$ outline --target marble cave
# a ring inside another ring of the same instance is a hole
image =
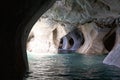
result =
[[[2,9],[1,10],[2,16],[5,16],[4,17],[0,19],[3,20],[2,25],[0,29],[1,37],[0,41],[2,53],[0,53],[4,55],[0,57],[5,61],[3,63],[2,61],[3,68],[2,75],[7,76],[0,79],[5,80],[23,80],[24,78],[23,77],[30,73],[29,70],[29,65],[28,58],[26,52],[42,54],[43,53],[45,54],[50,53],[54,54],[63,53],[62,55],[66,54],[69,55],[69,52],[74,52],[78,54],[76,55],[80,55],[87,56],[94,55],[98,56],[105,55],[105,58],[103,59],[101,64],[104,64],[109,66],[113,66],[119,69],[120,71],[120,6],[120,0],[19,0],[15,1],[7,1],[7,3],[3,1],[1,5]],[[48,79],[40,77],[39,79],[25,79],[27,80],[80,80],[84,78],[77,78],[73,76],[75,78],[69,78],[72,76],[68,75],[67,78],[59,77],[53,78],[52,76],[50,79],[48,75]],[[118,75],[119,77],[111,79],[112,78],[101,78],[102,80],[105,79],[114,80],[114,79],[118,80],[120,79],[120,75]],[[87,80],[90,73],[89,71],[89,74],[86,74],[85,80]],[[2,5],[3,4],[7,5],[6,7]],[[94,79],[94,76],[93,78],[89,77],[90,79]],[[59,69],[56,74],[59,73]],[[96,76],[94,80],[97,80]],[[55,64],[56,66],[59,62]],[[83,57],[80,59],[83,60]],[[63,73],[61,73],[62,77]]]

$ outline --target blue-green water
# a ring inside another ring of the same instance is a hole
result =
[[[52,54],[46,55],[36,55],[28,53],[28,57],[30,69],[31,74],[30,72],[29,76],[25,79],[28,80],[120,80],[120,68],[118,68],[114,66],[109,66],[102,63],[102,62],[105,57],[105,55],[83,55],[75,53],[65,54]]]

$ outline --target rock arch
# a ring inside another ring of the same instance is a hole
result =
[[[74,30],[70,32],[62,38],[62,49],[65,50],[71,50],[75,51],[79,48],[81,48],[79,47],[83,44],[84,40],[83,34],[79,31],[78,30]]]

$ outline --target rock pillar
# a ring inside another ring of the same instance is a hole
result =
[[[82,32],[84,36],[84,40],[85,40],[83,45],[79,48],[77,52],[85,54],[101,54],[108,53],[108,52],[105,47],[103,43],[103,39],[105,35],[109,32],[109,30],[108,28],[104,29],[106,28],[103,29],[98,27],[98,25],[97,27],[95,23],[87,23],[89,24],[81,25],[79,28],[81,32]]]

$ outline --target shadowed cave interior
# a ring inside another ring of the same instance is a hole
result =
[[[107,36],[107,39],[103,41],[106,49],[109,51],[111,51],[115,44],[116,34],[114,31],[108,38]]]

